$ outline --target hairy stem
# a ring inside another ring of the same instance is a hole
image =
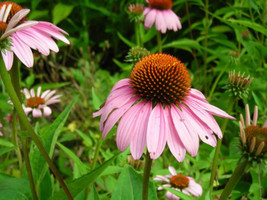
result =
[[[148,192],[149,180],[150,174],[152,163],[152,158],[151,160],[150,155],[148,151],[147,150],[145,164],[143,179],[142,194],[142,200],[147,200],[148,198]]]

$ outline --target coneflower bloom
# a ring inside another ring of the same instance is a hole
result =
[[[68,34],[63,30],[52,24],[52,23],[40,21],[26,21],[27,15],[30,11],[29,9],[23,9],[22,7],[15,3],[7,1],[0,3],[0,44],[2,56],[7,70],[10,70],[13,64],[13,59],[14,53],[25,66],[29,67],[33,67],[33,56],[31,48],[38,51],[46,56],[50,54],[50,50],[57,52],[59,50],[57,45],[51,37],[69,44],[69,41],[60,33]],[[10,43],[6,41],[11,40]]]
[[[172,0],[147,0],[149,7],[145,9],[143,13],[145,17],[145,19],[144,24],[145,28],[151,28],[154,23],[156,27],[156,30],[163,32],[161,33],[166,33],[167,29],[170,30],[177,31],[177,30],[182,28],[181,23],[178,16],[172,11]]]
[[[222,138],[222,133],[216,121],[212,115],[233,119],[231,116],[216,107],[209,104],[202,93],[195,89],[191,88],[189,74],[185,66],[176,58],[168,54],[156,53],[145,57],[137,63],[130,74],[130,78],[121,80],[114,86],[102,108],[93,114],[94,117],[101,116],[100,123],[100,130],[105,138],[108,133],[115,124],[119,121],[116,140],[119,151],[123,151],[129,146],[132,155],[134,159],[139,159],[142,155],[146,145],[151,158],[155,159],[159,157],[163,151],[167,142],[171,152],[179,162],[183,161],[187,150],[192,156],[196,156],[199,146],[199,138],[206,143],[212,146],[216,146],[216,138],[213,132],[220,138]]]
[[[24,94],[26,98],[26,103],[22,105],[25,113],[27,116],[31,111],[34,118],[38,118],[42,116],[42,115],[47,116],[51,115],[52,111],[49,105],[60,102],[60,99],[61,95],[53,95],[57,92],[54,90],[47,90],[42,93],[41,92],[41,87],[38,87],[36,94],[33,88],[29,92],[29,90],[25,88],[23,91]],[[43,109],[43,113],[42,111]]]
[[[165,187],[169,187],[181,192],[182,192],[188,195],[193,195],[194,197],[198,197],[202,195],[202,188],[200,184],[196,183],[194,179],[191,177],[185,176],[181,174],[176,174],[176,173],[175,169],[171,166],[169,166],[169,170],[171,174],[172,175],[160,176],[162,175],[158,175],[152,180],[157,181],[161,181],[165,184],[162,185]],[[166,197],[167,199],[172,200],[179,200],[180,198],[168,191],[167,190]],[[158,190],[162,190],[164,188],[160,187],[159,186]]]

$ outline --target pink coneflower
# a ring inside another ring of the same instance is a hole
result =
[[[134,159],[139,159],[142,155],[146,145],[151,158],[155,159],[159,157],[163,151],[167,142],[172,153],[179,162],[183,161],[187,150],[192,156],[196,156],[199,146],[199,138],[206,143],[212,146],[216,146],[216,138],[213,132],[220,138],[222,138],[222,133],[217,123],[212,115],[233,119],[231,116],[216,107],[209,104],[202,93],[195,89],[191,88],[189,74],[185,66],[176,58],[167,54],[157,53],[146,56],[137,63],[133,69],[129,79],[124,79],[120,81],[114,86],[103,107],[98,111],[93,114],[94,117],[101,116],[100,123],[100,129],[104,138],[115,124],[119,121],[116,140],[119,151],[123,151],[129,146],[132,155]]]
[[[1,129],[3,127],[1,123],[0,124],[0,136],[3,136],[3,132],[2,134]]]
[[[22,9],[22,7],[15,3],[7,1],[0,3],[0,42],[3,49],[1,49],[2,56],[7,70],[10,70],[13,64],[13,52],[18,57],[25,66],[29,67],[33,67],[33,56],[31,48],[38,51],[46,56],[50,54],[50,50],[57,52],[59,50],[57,45],[51,37],[69,44],[69,42],[61,33],[61,32],[68,35],[65,31],[52,24],[52,23],[40,21],[26,21],[26,17],[30,10],[28,9]],[[10,42],[7,40],[11,40]]]
[[[161,181],[165,184],[162,185],[165,187],[169,187],[181,192],[182,192],[188,195],[193,195],[194,197],[198,197],[202,195],[202,188],[200,184],[196,183],[194,179],[191,177],[185,176],[180,174],[176,174],[176,173],[175,169],[171,166],[169,166],[169,170],[171,174],[172,175],[160,176],[162,175],[157,175],[154,179],[154,181]],[[180,198],[168,191],[167,190],[166,197],[167,199],[172,200],[179,200]],[[162,190],[164,188],[160,187],[159,186],[158,190]]]
[[[33,88],[29,92],[29,90],[25,88],[23,91],[24,94],[26,98],[26,103],[27,104],[23,105],[24,112],[25,112],[27,116],[31,111],[34,118],[42,117],[42,111],[43,109],[43,114],[44,116],[48,116],[51,115],[52,111],[50,107],[47,106],[49,105],[60,102],[60,99],[61,95],[57,95],[53,96],[56,92],[55,90],[47,90],[42,93],[41,92],[41,87],[38,87],[36,94]]]
[[[155,22],[156,30],[163,32],[161,33],[166,33],[167,28],[169,30],[177,31],[177,30],[182,28],[179,18],[171,9],[172,7],[172,0],[147,0],[149,7],[144,10],[145,21],[144,24],[145,28],[151,28]]]

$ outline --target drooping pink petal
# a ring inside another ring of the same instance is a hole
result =
[[[13,62],[13,52],[7,51],[9,50],[4,50],[4,53],[3,51],[1,52],[3,60],[5,64],[7,71],[8,71],[12,68]]]
[[[161,11],[158,11],[156,16],[156,20],[155,22],[156,28],[157,30],[163,32],[161,33],[166,33],[167,29],[166,23],[163,16]]]
[[[150,115],[148,123],[147,134],[147,147],[148,151],[150,154],[151,159],[155,159],[159,157],[163,151],[166,144],[166,133],[165,114],[161,104],[159,102],[153,109]]]
[[[45,116],[50,116],[52,113],[52,111],[50,107],[47,106],[43,108],[44,117]]]
[[[53,91],[50,91],[43,97],[45,100],[46,101],[50,99],[56,92],[56,90],[51,90]]]
[[[33,108],[35,109],[32,110],[32,114],[34,118],[38,118],[42,116],[42,113],[40,109]]]
[[[173,176],[177,174],[175,169],[173,168],[175,167],[169,166],[168,168],[170,172]]]
[[[151,9],[147,14],[145,18],[145,20],[144,24],[145,28],[151,28],[154,23],[156,19],[156,17],[157,11],[155,9]]]
[[[170,183],[169,179],[163,176],[159,175],[158,175],[152,180],[157,181],[163,181],[168,183],[169,181]]]
[[[29,67],[29,68],[33,66],[33,55],[31,50],[29,46],[25,45],[17,36],[16,33],[13,33],[11,37],[13,46],[12,45],[11,49],[21,61],[25,66]]]
[[[189,108],[181,104],[182,105],[179,105],[181,109],[184,113],[184,114],[190,123],[191,123],[193,131],[196,132],[202,141],[214,147],[216,146],[216,137],[213,135],[212,134],[213,131],[194,114]]]
[[[193,96],[193,97],[203,101],[206,102],[207,102],[206,98],[203,94],[203,93],[196,89],[192,88],[191,87],[189,94],[189,95]]]
[[[171,152],[178,161],[181,162],[183,161],[185,156],[186,150],[179,136],[171,119],[171,110],[166,105],[165,110],[167,111],[166,114],[166,119],[165,121],[169,124],[165,127],[169,127],[170,133],[171,134],[166,134],[167,139],[167,143],[169,148]]]
[[[124,79],[123,79],[117,82],[112,89],[110,93],[111,93],[115,90],[121,88],[119,87],[129,86],[129,83],[130,79],[128,78]]]
[[[130,150],[133,158],[137,160],[138,158],[139,160],[142,155],[146,144],[147,138],[147,127],[149,118],[152,108],[152,103],[150,102],[145,103],[144,101],[139,102],[143,104],[143,106],[139,113],[138,112],[138,117],[136,121],[135,122],[133,129],[133,137],[130,144]]]
[[[113,126],[114,126],[124,113],[139,99],[135,97],[132,97],[127,103],[117,109],[114,110],[108,117],[106,121],[104,121],[104,124],[100,124],[100,127],[103,127],[103,132],[102,130],[103,135],[103,139],[104,139]]]
[[[56,95],[50,98],[50,99],[46,101],[45,105],[48,105],[60,102],[62,100],[58,99],[63,95]]]
[[[171,107],[171,114],[173,123],[175,128],[178,133],[181,140],[181,141],[188,152],[193,156],[195,155],[196,150],[196,146],[192,144],[192,139],[193,139],[187,129],[185,125],[184,121],[179,114],[180,110],[176,107],[177,106],[172,104]]]
[[[183,189],[186,191],[190,193],[196,197],[198,197],[202,195],[202,189],[201,185],[197,183],[190,177],[187,178],[190,178],[189,184],[187,188]]]
[[[136,123],[129,123],[129,121],[132,122],[136,122],[137,118],[138,120],[138,115],[144,104],[141,102],[139,102],[131,107],[122,117],[119,123],[117,131],[117,135],[116,140],[117,146],[120,151],[124,151],[129,145],[133,137],[134,128],[134,124]]]
[[[172,193],[168,191],[166,193],[166,198],[170,200],[178,200],[181,199]]]

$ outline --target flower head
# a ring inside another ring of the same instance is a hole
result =
[[[154,22],[157,30],[163,32],[161,33],[166,33],[167,29],[170,30],[177,31],[177,30],[182,28],[179,18],[171,9],[172,7],[172,0],[147,0],[149,7],[144,10],[145,21],[144,24],[145,28],[151,28]]]
[[[149,55],[150,53],[147,49],[137,46],[136,47],[132,47],[129,51],[127,56],[126,57],[126,61],[129,62],[135,63],[142,59],[144,57]]]
[[[114,86],[103,107],[98,111],[93,114],[94,117],[101,116],[100,123],[100,129],[104,138],[115,124],[119,121],[116,140],[119,151],[123,151],[129,146],[132,155],[134,159],[139,159],[142,155],[146,145],[152,159],[158,158],[163,151],[167,142],[171,152],[179,162],[182,162],[187,151],[193,156],[197,155],[199,144],[199,138],[206,143],[212,146],[216,146],[216,135],[222,139],[222,133],[217,123],[212,115],[235,119],[216,107],[209,104],[202,93],[195,89],[191,88],[189,74],[185,66],[176,58],[168,54],[156,53],[145,57],[134,66],[129,79],[124,79],[120,81]]]
[[[154,178],[154,181],[161,181],[165,184],[162,185],[165,187],[169,187],[181,192],[186,193],[184,194],[190,195],[190,194],[196,197],[198,197],[202,195],[202,188],[200,184],[196,183],[194,179],[191,177],[185,176],[181,174],[177,174],[175,170],[172,166],[169,166],[169,170],[171,174],[172,175],[168,175],[164,176],[158,175]],[[167,199],[172,200],[179,200],[180,198],[168,191],[167,190],[166,197]],[[163,187],[159,187],[158,190],[161,190],[162,188]]]
[[[24,111],[26,114],[27,115],[31,112],[32,112],[32,116],[35,118],[41,117],[42,115],[47,116],[51,115],[52,111],[50,107],[47,105],[49,105],[60,102],[60,99],[61,95],[57,95],[53,96],[56,92],[55,90],[47,90],[42,93],[41,92],[41,87],[38,87],[36,94],[33,88],[29,92],[29,90],[25,88],[23,91],[24,94],[26,98],[26,102],[27,103],[23,104]],[[43,114],[42,112],[43,109]]]
[[[258,126],[257,127],[258,113],[258,108],[256,105],[254,108],[254,112],[252,124],[251,125],[250,113],[248,104],[246,104],[245,108],[246,116],[246,120],[244,123],[244,119],[242,113],[240,116],[239,127],[240,125],[240,133],[242,146],[242,150],[243,152],[247,157],[257,161],[258,159],[263,157],[267,157],[267,119],[265,122],[263,126],[262,127]]]
[[[251,79],[249,74],[247,77],[244,77],[245,72],[241,75],[239,71],[238,74],[235,74],[235,70],[231,72],[229,72],[228,78],[228,82],[227,89],[231,94],[232,95],[237,98],[242,98],[247,97],[248,93],[248,88],[250,84],[251,84],[254,79],[252,76]]]
[[[14,53],[20,59],[22,63],[28,67],[33,67],[33,56],[31,48],[38,51],[46,56],[50,54],[50,50],[58,52],[58,48],[57,45],[51,37],[69,44],[69,42],[61,33],[67,34],[65,31],[52,24],[48,22],[39,21],[26,21],[27,15],[30,11],[29,9],[24,9],[17,4],[9,1],[0,3],[0,48],[4,62],[6,66],[7,70],[10,70],[13,64],[13,59]]]

